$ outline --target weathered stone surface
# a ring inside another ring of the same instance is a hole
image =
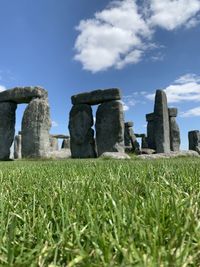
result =
[[[101,104],[98,108],[96,114],[96,126],[95,124],[96,132],[96,138],[97,148],[98,154],[99,156],[105,152],[124,152],[124,116],[122,103],[118,101],[111,101]]]
[[[180,130],[178,125],[176,121],[176,117],[169,117],[170,131],[170,145],[171,151],[179,151],[180,149],[180,141],[181,143],[180,134]]]
[[[72,96],[71,99],[73,105],[82,104],[96,105],[102,103],[109,101],[116,100],[120,100],[121,98],[121,94],[120,89],[114,88],[110,88],[112,89],[97,90],[83,93]]]
[[[62,149],[70,149],[70,138],[66,139],[64,139],[61,146]]]
[[[154,125],[154,121],[155,117],[154,113],[148,113],[150,114],[146,114],[147,126],[147,138],[148,148],[152,149],[156,149],[155,138]]]
[[[156,152],[159,153],[166,153],[170,152],[170,135],[169,120],[169,116],[167,102],[167,98],[165,92],[161,90],[157,90],[156,92],[154,110],[155,119],[154,122],[154,130],[155,134]]]
[[[156,159],[164,159],[168,158],[183,157],[200,157],[200,156],[196,151],[188,150],[189,151],[184,151],[172,152],[172,151],[168,153],[160,153],[148,155],[142,155],[136,156],[139,158],[144,160],[149,159],[149,160]]]
[[[22,121],[22,157],[25,158],[40,158],[47,157],[50,149],[49,132],[51,125],[49,106],[47,100],[39,99],[39,98],[31,101],[25,110]]]
[[[55,151],[59,150],[58,139],[54,137],[51,135],[50,135],[49,139],[50,137],[50,149],[51,151]]]
[[[68,135],[58,134],[51,134],[52,137],[59,139],[69,139],[70,137]]]
[[[169,117],[177,117],[178,111],[178,109],[176,108],[170,108],[168,109],[169,115]]]
[[[148,113],[150,114],[146,114],[146,119],[147,123],[149,121],[154,121],[155,117],[154,113]]]
[[[16,135],[14,141],[14,159],[21,159],[21,144],[22,140],[21,139],[21,135]]]
[[[146,148],[142,148],[141,150],[141,154],[147,154],[148,155],[155,154],[156,151],[152,149]]]
[[[142,138],[141,144],[141,148],[145,149],[148,148],[148,140],[146,136],[144,135]]]
[[[139,143],[138,143],[132,127],[127,125],[131,125],[127,123],[125,123],[124,133],[124,137],[125,151],[128,152],[138,152],[140,150],[140,146]]]
[[[70,145],[72,156],[72,158],[92,158],[96,157],[95,145],[94,136],[94,131],[91,127],[93,126],[93,119],[92,110],[90,106],[86,104],[79,104],[81,105],[77,105],[73,106],[70,112],[69,122],[70,140]]]
[[[189,146],[189,150],[193,150],[196,151],[198,146],[199,148],[200,146],[200,131],[196,130],[194,130],[189,132],[188,131]]]
[[[57,159],[66,159],[71,157],[71,153],[70,149],[62,149],[64,150],[54,151],[50,151],[48,155],[48,158]]]
[[[116,160],[123,159],[131,159],[130,156],[125,153],[121,152],[104,152],[101,156],[101,158],[114,159],[118,159]]]
[[[17,105],[14,103],[10,102],[6,102],[4,103],[0,103],[0,160],[8,160],[10,156],[10,148],[12,144],[14,139],[15,129],[15,113]]]
[[[8,90],[6,90],[0,93],[0,102],[6,102],[11,101],[19,104],[22,103],[29,103],[32,99],[37,98],[41,98],[45,99],[49,96],[48,95],[47,91],[40,87],[16,87],[16,88]]]

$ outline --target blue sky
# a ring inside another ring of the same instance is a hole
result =
[[[182,148],[187,148],[187,131],[200,128],[200,6],[200,0],[151,0],[141,1],[127,0],[119,1],[97,0],[0,0],[0,91],[18,86],[39,85],[48,90],[53,124],[51,133],[68,133],[68,117],[71,106],[70,96],[80,92],[103,88],[118,87],[122,90],[126,121],[133,120],[135,132],[140,133],[146,132],[145,114],[153,111],[153,95],[156,89],[165,89],[169,100],[169,106],[178,107],[179,111],[178,122],[181,130],[182,142]],[[20,129],[22,115],[25,105],[20,105],[17,112],[16,130]]]

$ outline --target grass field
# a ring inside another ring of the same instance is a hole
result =
[[[200,160],[191,158],[148,161],[135,160],[127,161],[103,160],[32,161],[0,162],[0,266],[70,266],[158,266],[196,266],[200,266]]]

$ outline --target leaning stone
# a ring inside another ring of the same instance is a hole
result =
[[[47,99],[48,95],[47,91],[40,87],[17,87],[9,90],[6,90],[0,93],[0,102],[7,102],[9,101],[14,102],[18,104],[23,103],[29,103],[32,99],[37,98]]]
[[[96,138],[97,148],[98,154],[99,156],[105,152],[124,152],[124,119],[123,106],[121,102],[117,101],[112,101],[101,104],[98,108],[96,114],[96,126],[95,124],[96,132]]]
[[[49,135],[49,131],[51,126],[50,113],[49,106],[47,101],[42,99],[33,99],[26,108],[23,116],[22,123],[22,158],[43,158],[48,157],[48,155],[50,148]]]
[[[200,147],[200,131],[196,130],[195,130],[188,132],[189,145],[189,149],[192,150],[196,151],[196,147]]]
[[[157,90],[156,92],[154,110],[155,117],[154,124],[155,138],[156,148],[156,152],[159,153],[166,153],[170,152],[170,135],[169,120],[169,116],[167,102],[167,98],[165,92],[161,90]]]
[[[61,146],[61,149],[70,149],[70,138],[66,139],[64,139]]]
[[[104,152],[101,156],[100,158],[115,159],[131,159],[130,156],[129,157],[126,153],[120,152]]]
[[[54,137],[51,135],[50,136],[50,149],[51,151],[55,151],[59,150],[58,139]]]
[[[170,108],[168,109],[169,115],[169,117],[177,117],[178,111],[178,109],[176,108]]]
[[[180,149],[180,141],[181,143],[180,134],[180,130],[178,125],[176,121],[176,117],[169,117],[170,129],[170,145],[171,151],[179,151]]]
[[[69,122],[70,140],[70,149],[71,147],[72,158],[95,158],[96,156],[95,145],[94,135],[94,131],[91,127],[93,126],[93,119],[92,110],[90,106],[86,104],[79,104],[81,105],[77,105],[73,106],[70,112]]]
[[[14,159],[21,159],[21,141],[22,143],[21,139],[21,135],[16,135],[14,141]]]
[[[4,103],[0,103],[0,160],[8,160],[10,156],[10,148],[12,144],[14,139],[15,129],[15,113],[17,105],[14,103],[10,102],[6,102]]]
[[[78,94],[71,97],[71,100],[73,105],[82,104],[96,105],[102,103],[109,101],[116,100],[120,100],[121,98],[121,94],[120,89],[114,88],[110,88],[112,89],[97,90],[89,92]]]

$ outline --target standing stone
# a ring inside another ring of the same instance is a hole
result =
[[[141,139],[142,137],[141,144],[141,148],[145,149],[148,148],[148,142],[147,138],[145,134],[142,134],[142,135]]]
[[[156,147],[156,152],[159,153],[166,153],[170,152],[170,135],[169,120],[169,116],[167,102],[167,98],[165,92],[161,90],[157,90],[156,92],[154,110],[155,119],[154,122],[155,139]]]
[[[50,135],[50,149],[51,151],[55,151],[59,150],[58,139]]]
[[[170,132],[170,145],[171,151],[179,151],[180,149],[180,130],[178,125],[176,121],[176,117],[178,112],[176,108],[169,108],[169,116]]]
[[[3,102],[1,103],[0,104],[0,160],[8,160],[10,156],[10,148],[12,144],[14,139],[15,129],[15,113],[17,106],[15,103],[11,102]]]
[[[51,126],[50,114],[49,105],[47,100],[41,99],[33,99],[26,108],[23,116],[22,123],[22,158],[29,158],[31,157],[36,158],[40,158],[47,157],[50,149],[49,135],[49,131]]]
[[[72,156],[72,158],[95,158],[96,156],[95,146],[94,135],[94,131],[91,127],[93,126],[93,119],[92,110],[90,106],[91,105],[84,104],[80,104],[78,105],[74,105],[71,110],[70,113],[69,122],[70,140],[70,144]]]
[[[14,159],[21,159],[21,135],[16,135],[14,141]]]
[[[96,139],[98,155],[99,156],[105,152],[124,152],[124,116],[122,103],[118,101],[110,101],[104,103],[100,105],[99,106],[96,113],[96,126],[95,124],[96,132]]]
[[[133,122],[127,122],[123,125],[125,126],[124,131],[124,137],[125,151],[128,152],[137,152],[140,150],[140,146],[139,143],[138,143],[132,127],[133,127]]]
[[[61,146],[62,149],[70,149],[70,138],[66,138],[68,139],[64,139]]]
[[[200,131],[196,130],[188,132],[189,146],[189,150],[193,150],[199,152],[200,144]]]
[[[154,149],[155,151],[156,147],[155,140],[154,123],[154,117],[155,119],[154,113],[148,113],[150,114],[146,114],[147,126],[147,138],[148,148],[150,149]]]

